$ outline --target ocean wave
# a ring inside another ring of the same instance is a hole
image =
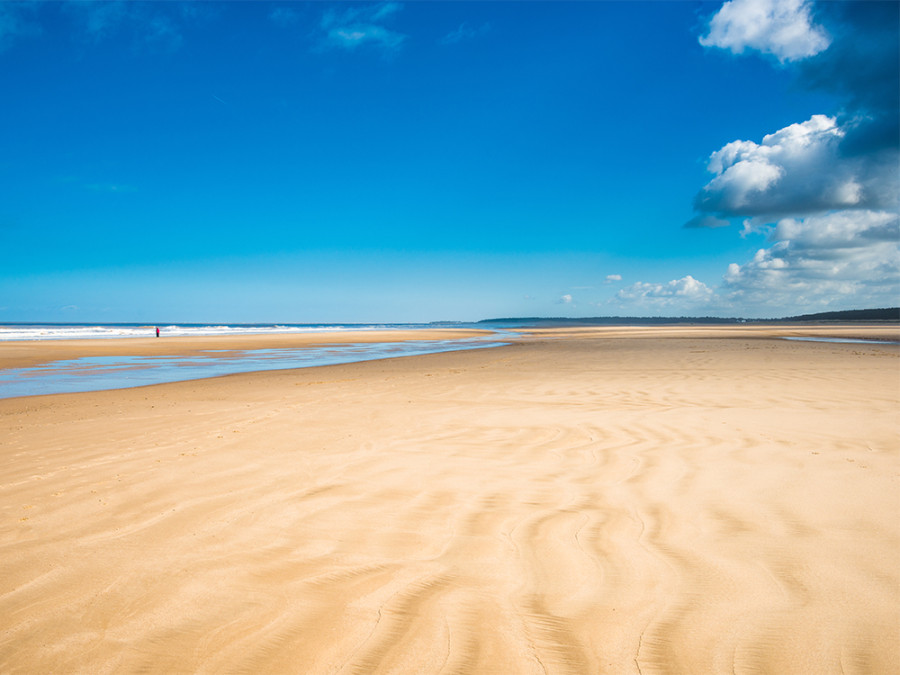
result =
[[[33,340],[105,339],[155,337],[157,325],[122,324],[78,325],[32,324],[0,324],[0,341]],[[229,335],[333,332],[350,330],[363,331],[423,328],[421,324],[305,324],[301,325],[281,324],[260,325],[236,324],[211,324],[207,325],[191,324],[158,325],[161,336],[176,337]]]

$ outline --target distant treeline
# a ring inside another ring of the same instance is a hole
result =
[[[900,307],[890,308],[834,311],[772,319],[748,319],[732,317],[692,317],[688,316],[672,317],[588,317],[582,318],[560,317],[518,317],[485,319],[477,323],[486,323],[524,326],[537,324],[558,326],[599,325],[655,325],[678,324],[701,324],[722,325],[744,323],[803,322],[900,322]]]
[[[611,317],[588,317],[582,318],[560,317],[528,317],[498,318],[482,320],[477,323],[530,325],[539,324],[551,324],[557,326],[592,325],[651,325],[689,323],[720,324],[728,324],[741,323],[742,319],[734,318],[708,317],[626,317],[615,316]]]
[[[896,321],[900,321],[900,308],[885,308],[826,312],[789,317],[780,320],[783,321]]]

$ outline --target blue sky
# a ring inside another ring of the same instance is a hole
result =
[[[472,320],[501,316],[706,315],[765,317],[835,309],[897,305],[900,293],[897,211],[897,3],[814,3],[797,0],[733,0],[729,2],[410,2],[406,3],[72,2],[0,2],[0,321],[283,322]]]

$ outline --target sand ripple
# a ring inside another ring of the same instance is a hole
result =
[[[252,374],[124,391],[0,401],[0,513],[0,672],[393,673],[890,673],[900,671],[900,502],[898,498],[898,348],[782,342],[751,336],[684,336],[673,330],[664,338],[595,335],[527,341],[509,348],[279,373]]]

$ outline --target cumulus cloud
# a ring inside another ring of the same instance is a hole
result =
[[[618,274],[610,274],[606,276],[605,281],[607,283],[611,283],[618,282],[622,280],[622,276]]]
[[[687,223],[694,226],[716,225],[722,222],[721,216],[761,216],[775,217],[843,209],[887,208],[897,204],[897,168],[890,165],[885,157],[848,156],[841,152],[840,144],[847,132],[837,122],[835,117],[814,114],[809,120],[791,125],[764,137],[761,143],[743,140],[732,141],[710,155],[707,169],[716,176],[695,196],[694,208],[704,215]],[[718,214],[711,221],[707,216],[712,213]]]
[[[746,264],[731,263],[718,291],[721,301],[767,314],[855,306],[896,304],[900,293],[900,235],[897,214],[900,201],[900,117],[897,102],[900,97],[900,61],[898,57],[900,3],[822,3],[815,8],[815,18],[826,26],[833,42],[814,53],[776,51],[773,46],[736,37],[725,38],[729,24],[742,25],[737,9],[758,10],[766,4],[735,1],[726,4],[710,23],[710,32],[701,42],[739,52],[745,46],[775,54],[782,62],[793,61],[798,85],[839,95],[845,103],[831,115],[819,114],[764,136],[760,142],[737,139],[709,155],[708,169],[714,176],[694,198],[696,216],[685,224],[690,227],[713,227],[736,217],[744,218],[743,236],[757,232],[768,233],[768,242]],[[803,20],[795,25],[812,27],[813,5],[794,1],[784,6]]]
[[[557,304],[573,304],[573,296],[569,294],[564,294],[557,300]]]
[[[771,235],[773,245],[758,250],[753,259],[742,265],[731,263],[725,276],[722,291],[726,298],[733,303],[762,309],[787,305],[803,309],[842,307],[849,303],[859,305],[896,305],[900,283],[900,223],[897,213],[874,211],[849,211],[812,216],[805,219],[785,219],[777,223]]]
[[[825,50],[802,61],[795,68],[799,86],[826,90],[844,97],[845,105],[832,115],[819,114],[769,134],[760,141],[736,140],[709,155],[708,170],[716,176],[696,195],[694,205],[698,215],[685,224],[691,227],[719,226],[732,217],[754,217],[757,221],[770,222],[789,215],[802,216],[839,209],[897,209],[900,190],[898,151],[900,144],[900,117],[897,102],[900,97],[900,62],[897,58],[899,3],[849,3],[825,3],[816,9],[817,16],[827,23],[835,41]],[[759,12],[769,4],[735,0],[724,5],[710,22],[710,36],[717,34],[715,26],[742,8]],[[811,17],[811,5],[794,1],[782,4],[797,16]],[[706,44],[729,48],[709,37],[702,40]]]
[[[727,49],[739,55],[746,49],[753,49],[765,54],[772,54],[781,62],[795,61],[813,56],[825,50],[830,45],[830,38],[823,28],[813,24],[810,4],[804,0],[732,0],[725,3],[710,21],[708,34],[699,39],[703,46]]]
[[[789,218],[778,222],[772,235],[773,240],[790,242],[795,250],[807,252],[814,251],[856,248],[863,247],[875,243],[900,241],[900,220],[897,213],[873,211],[845,211],[810,217],[804,220]]]
[[[768,229],[768,246],[760,249],[745,264],[731,263],[716,293],[724,306],[738,307],[740,311],[766,315],[855,307],[896,305],[900,295],[900,217],[896,211],[864,210],[840,210],[803,217],[782,218]]]
[[[398,50],[406,39],[406,35],[390,29],[386,25],[401,8],[399,3],[388,2],[379,4],[348,8],[341,11],[330,9],[323,14],[320,24],[322,34],[321,47],[354,50],[363,45],[369,45],[377,47],[388,53]]]
[[[614,298],[619,302],[637,306],[683,310],[695,309],[709,304],[715,297],[714,291],[704,283],[688,275],[680,279],[670,281],[666,283],[657,283],[637,282],[620,290]]]

